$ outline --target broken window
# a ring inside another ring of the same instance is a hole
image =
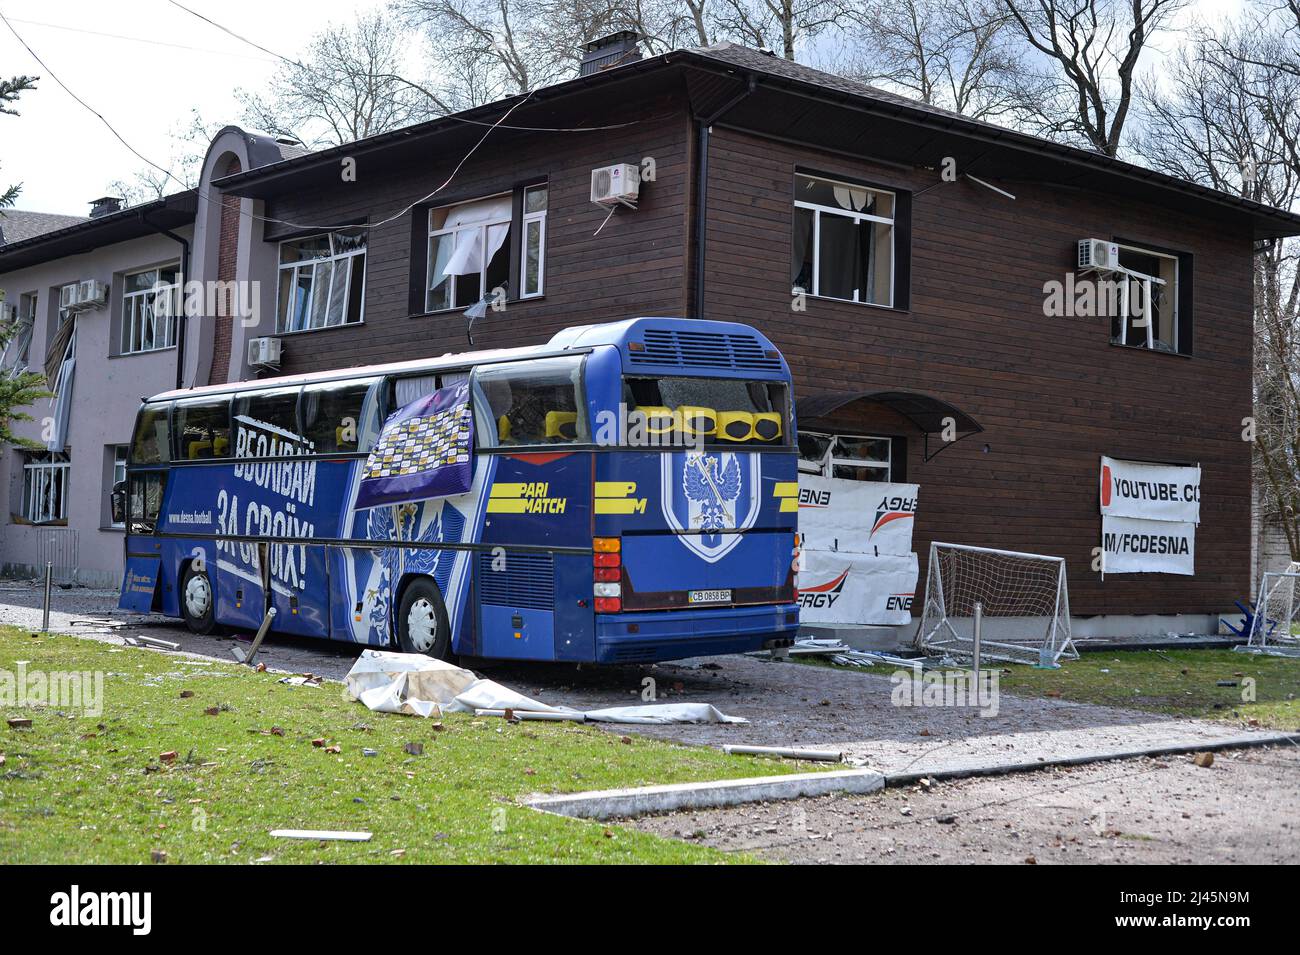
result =
[[[1119,274],[1115,276],[1121,283],[1118,298],[1118,307],[1112,315],[1112,343],[1173,353],[1190,352],[1190,344],[1180,340],[1179,290],[1180,266],[1179,256],[1120,244],[1119,251]]]
[[[893,441],[890,437],[830,434],[799,431],[799,472],[848,480],[887,482],[891,480],[893,459],[892,452]]]
[[[282,242],[280,248],[279,289],[277,319],[277,333],[311,330],[361,322],[363,318],[366,250],[365,234],[330,233]]]
[[[504,298],[509,284],[510,263],[511,195],[505,195],[429,210],[429,236],[425,309],[429,312],[455,308],[466,308],[488,297]],[[537,291],[540,292],[541,275],[539,270]],[[544,225],[544,207],[540,221]]]
[[[795,176],[795,200],[791,279],[793,293],[892,307],[894,303],[894,244],[895,194],[875,188],[800,174]]]

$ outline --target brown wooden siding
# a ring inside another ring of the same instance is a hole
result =
[[[474,324],[475,349],[542,343],[565,327],[649,314],[685,315],[684,241],[688,186],[688,125],[685,115],[661,102],[636,124],[620,130],[539,135],[524,139],[489,138],[431,206],[489,196],[538,179],[549,179],[545,297],[514,303]],[[368,244],[364,325],[286,335],[282,374],[469,351],[462,310],[430,315],[410,314],[412,265],[423,272],[421,252],[412,253],[413,242],[421,241],[427,212],[419,210],[371,231]],[[285,196],[270,203],[269,216],[290,221],[331,223],[379,221],[443,183],[466,149],[431,157],[426,167],[368,178],[364,163],[358,167],[358,182],[339,184],[327,194]],[[622,210],[595,236],[607,212],[589,201],[591,169],[618,162],[640,163],[647,156],[655,158],[657,182],[645,184],[637,211]]]
[[[1064,556],[1068,562],[1073,613],[1208,613],[1225,611],[1248,592],[1250,559],[1250,478],[1248,446],[1241,440],[1242,418],[1251,413],[1251,240],[1245,225],[1219,224],[1089,194],[1027,183],[1010,184],[1014,202],[967,181],[941,185],[914,199],[912,224],[911,307],[907,312],[810,298],[804,314],[791,311],[790,278],[793,176],[799,166],[919,192],[939,180],[931,171],[912,173],[795,148],[719,127],[711,144],[708,216],[706,318],[754,323],[773,338],[795,370],[797,391],[901,389],[932,393],[971,414],[987,429],[923,463],[918,441],[912,442],[907,476],[921,485],[915,545],[923,560],[933,539]],[[1118,236],[1193,253],[1196,354],[1192,359],[1110,346],[1109,319],[1046,318],[1043,314],[1043,282],[1063,279],[1073,264],[1075,239]],[[1195,576],[1112,575],[1104,582],[1091,570],[1092,548],[1099,546],[1098,474],[1100,455],[1202,464],[1202,498]]]

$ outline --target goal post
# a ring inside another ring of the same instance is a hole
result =
[[[913,645],[929,655],[950,656],[959,660],[972,657],[974,605],[979,604],[982,610],[981,658],[1021,663],[1054,664],[1062,658],[1078,659],[1072,639],[1064,558],[933,541],[930,547],[922,612]]]
[[[1286,572],[1264,572],[1261,578],[1259,591],[1251,621],[1251,626],[1245,650],[1286,655],[1300,655],[1300,640],[1294,633],[1295,618],[1298,610],[1297,599],[1300,595],[1300,564],[1292,563]]]

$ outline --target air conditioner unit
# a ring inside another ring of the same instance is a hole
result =
[[[591,178],[591,202],[603,205],[620,204],[635,208],[639,194],[640,175],[638,166],[624,163],[592,169]]]
[[[0,324],[7,325],[12,324],[17,322],[18,314],[16,305],[0,302]]]
[[[1078,240],[1078,268],[1084,270],[1109,271],[1115,271],[1119,269],[1119,248],[1117,243],[1094,238]]]
[[[282,339],[275,337],[259,337],[248,340],[248,365],[255,366],[278,368],[281,360],[282,348]]]
[[[104,306],[107,302],[108,288],[105,284],[96,280],[83,280],[75,284],[75,289],[69,289],[71,300],[65,307],[80,311]],[[61,293],[61,305],[63,297]]]

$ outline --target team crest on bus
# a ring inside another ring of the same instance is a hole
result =
[[[669,526],[678,532],[697,531],[701,533],[682,533],[678,538],[687,548],[709,563],[717,562],[738,544],[742,533],[756,522],[760,508],[760,460],[758,455],[727,452],[715,453],[689,451],[662,455],[662,512]]]

